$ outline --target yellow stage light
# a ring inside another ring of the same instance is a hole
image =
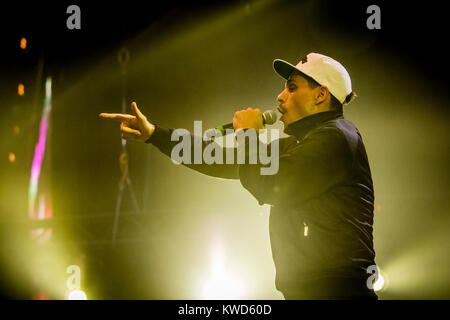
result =
[[[378,277],[377,281],[373,284],[373,288],[375,292],[382,290],[384,288],[385,282],[384,278],[381,273],[378,276]]]
[[[211,278],[206,284],[203,291],[203,298],[207,300],[232,300],[241,299],[243,294],[243,288],[240,282],[237,278],[232,275],[228,273],[224,273]]]
[[[235,275],[226,270],[224,263],[221,249],[217,247],[213,255],[211,275],[203,288],[203,299],[210,300],[233,300],[242,299],[245,293],[244,285],[242,281]]]
[[[85,293],[81,290],[72,290],[68,295],[68,300],[87,300],[87,297]]]

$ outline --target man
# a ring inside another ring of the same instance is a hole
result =
[[[343,117],[342,105],[349,103],[354,97],[349,74],[341,64],[329,57],[311,52],[295,66],[277,58],[273,64],[275,71],[287,81],[284,89],[278,96],[278,110],[282,115],[280,119],[284,124],[284,131],[290,137],[279,139],[279,171],[273,175],[260,175],[260,164],[221,165],[189,165],[192,169],[213,176],[240,180],[242,185],[262,204],[271,204],[270,223],[270,237],[273,257],[276,269],[276,288],[282,292],[286,299],[377,299],[376,293],[367,286],[367,268],[375,264],[372,233],[374,196],[370,169],[363,141],[356,127]],[[171,131],[151,124],[132,102],[132,109],[135,115],[101,114],[103,118],[115,119],[121,122],[122,137],[152,143],[169,157],[174,143],[170,140]],[[233,120],[233,129],[258,130],[264,128],[260,109],[249,109],[235,112]]]

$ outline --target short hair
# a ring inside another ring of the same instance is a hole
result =
[[[297,75],[301,76],[305,79],[307,80],[309,88],[311,89],[315,89],[317,87],[321,86],[317,81],[310,77],[304,74],[297,70],[295,70],[290,74],[293,75]],[[339,101],[330,91],[330,110],[336,111],[342,113],[343,113],[343,104],[339,102]],[[351,101],[355,95],[352,91],[346,98],[345,101],[347,103]]]

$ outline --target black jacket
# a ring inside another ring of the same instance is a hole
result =
[[[375,255],[372,236],[374,195],[370,169],[363,141],[356,127],[343,117],[342,113],[329,111],[312,115],[289,125],[286,130],[289,137],[279,139],[279,172],[274,175],[260,175],[260,165],[244,164],[240,165],[212,164],[187,165],[191,168],[211,176],[240,180],[242,184],[257,200],[261,204],[271,204],[270,223],[270,236],[273,258],[276,269],[276,287],[286,295],[295,294],[334,281],[339,287],[337,279],[362,289],[355,295],[366,295],[367,266],[374,265]],[[170,140],[171,131],[158,126],[149,141],[169,157],[173,146],[177,143]],[[337,294],[342,296],[342,290],[347,290],[341,286]]]

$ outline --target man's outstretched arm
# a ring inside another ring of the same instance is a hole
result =
[[[123,139],[140,141],[153,144],[163,153],[171,158],[173,148],[178,142],[171,139],[173,131],[156,125],[148,121],[138,108],[134,101],[131,105],[133,115],[110,113],[101,113],[99,117],[105,119],[109,119],[117,121],[121,123],[120,127]],[[187,167],[209,176],[227,179],[239,179],[238,164],[207,164],[203,163],[199,164],[195,164],[192,160],[188,163],[182,163]],[[205,141],[200,137],[190,134],[191,148],[191,158],[194,158],[194,140],[201,141],[203,151],[207,145],[216,144],[214,141]],[[223,160],[226,156],[226,148],[218,146],[215,150],[221,150]],[[234,159],[236,159],[236,150],[233,149]]]

